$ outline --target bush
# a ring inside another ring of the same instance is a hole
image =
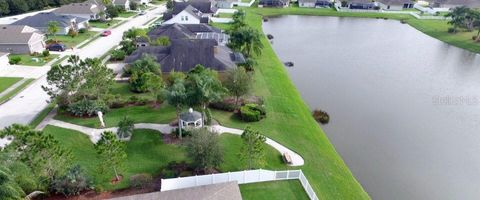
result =
[[[477,40],[477,36],[472,36],[472,40],[476,41]]]
[[[187,137],[191,136],[191,132],[184,129],[182,129],[182,137]],[[179,128],[176,128],[174,131],[174,133],[177,138],[179,138],[179,133],[180,135],[179,130]]]
[[[118,49],[113,51],[112,51],[111,55],[110,60],[115,61],[119,61],[124,60],[126,55],[125,51],[121,50],[122,49]]]
[[[78,34],[78,32],[71,28],[70,28],[68,32],[68,35],[73,38],[77,36]]]
[[[264,118],[266,117],[266,113],[265,109],[261,106],[256,104],[246,104],[240,108],[240,115],[242,120],[248,122],[252,122],[259,121]]]
[[[49,57],[50,55],[50,54],[49,50],[44,50],[42,53],[43,57]]]
[[[217,101],[219,102],[214,102],[209,104],[209,107],[219,110],[230,112],[236,111],[237,107],[234,102],[226,101]]]
[[[140,174],[132,175],[130,178],[130,183],[132,187],[139,188],[145,188],[151,184],[153,179],[151,175],[146,173],[144,173]]]
[[[87,32],[88,31],[84,28],[80,28],[82,29],[79,29],[78,33],[82,34]]]
[[[132,1],[131,0],[129,6],[131,10],[137,10],[138,8],[138,4],[136,2]]]
[[[313,116],[316,121],[321,123],[322,124],[326,124],[328,123],[330,118],[329,117],[328,113],[324,111],[320,110],[314,110],[313,112]]]
[[[80,167],[78,164],[70,169],[69,170],[65,175],[54,180],[52,188],[56,193],[60,193],[66,196],[78,195],[81,192],[89,188],[89,182],[84,172]]]
[[[69,105],[67,109],[67,111],[74,115],[75,116],[81,117],[86,116],[90,117],[96,115],[98,111],[105,112],[109,109],[108,108],[106,104],[102,101],[98,100],[92,100],[84,99]]]
[[[448,27],[448,33],[455,33],[456,32],[455,28],[450,27],[449,29]]]
[[[9,57],[9,64],[14,65],[19,64],[21,60],[21,57],[17,56],[13,56]]]
[[[118,126],[117,135],[119,139],[124,140],[128,140],[130,139],[135,127],[134,123],[135,123],[134,121],[127,116],[123,116],[125,117],[119,122],[117,126]]]

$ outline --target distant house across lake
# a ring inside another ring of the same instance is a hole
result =
[[[384,10],[398,10],[409,9],[414,7],[415,2],[411,0],[378,0],[375,2],[377,2],[379,7]]]

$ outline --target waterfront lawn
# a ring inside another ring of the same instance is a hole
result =
[[[18,94],[20,92],[32,83],[35,79],[27,79],[20,85],[14,89],[7,93],[3,96],[0,96],[0,104],[1,104],[7,101],[11,98]]]
[[[16,77],[0,77],[0,93],[7,89],[19,81],[23,79],[24,78]]]
[[[166,144],[163,143],[161,133],[153,130],[141,129],[135,129],[132,136],[131,141],[127,142],[127,158],[121,168],[120,172],[124,177],[124,181],[114,186],[109,183],[109,179],[113,177],[113,172],[98,173],[97,168],[100,161],[94,149],[93,144],[86,135],[76,131],[48,125],[44,130],[44,133],[52,135],[56,139],[66,148],[72,151],[74,157],[74,161],[84,167],[88,175],[93,178],[96,184],[104,189],[111,190],[125,188],[129,186],[129,177],[136,174],[143,173],[147,173],[156,176],[172,161],[182,162],[183,161],[189,162],[184,147],[180,145]],[[224,171],[245,169],[245,167],[240,165],[237,154],[240,148],[239,144],[241,140],[239,136],[226,134],[221,134],[220,139],[221,144],[224,148],[225,154],[225,164],[220,167],[220,170]],[[271,147],[268,147],[266,153],[266,157],[276,158],[280,154]],[[283,164],[276,161],[268,165],[279,169]]]
[[[248,184],[243,184],[239,185],[243,200],[268,200],[277,199],[300,200],[308,200],[309,198],[307,194],[298,180],[285,180],[283,181],[278,181],[264,182]]]
[[[89,22],[90,26],[90,27],[106,29],[120,22],[120,20],[117,20],[113,19],[115,20],[103,21],[91,21]]]
[[[263,134],[293,150],[301,155],[305,161],[305,165],[299,168],[303,171],[316,193],[320,199],[370,199],[368,195],[354,177],[346,165],[336,151],[320,127],[312,117],[310,110],[291,81],[286,71],[284,66],[277,57],[266,37],[262,37],[262,42],[265,47],[262,51],[262,55],[256,59],[257,63],[255,76],[254,93],[264,98],[268,117],[260,122],[252,123],[241,123],[229,113],[221,112],[214,112],[213,116],[223,125],[243,129],[247,126],[251,126],[256,129],[260,130]],[[256,13],[281,14],[290,14],[299,8],[275,9],[247,8],[247,23],[256,29],[262,32],[262,16]],[[339,14],[328,9],[305,9],[304,14],[313,13],[320,15],[326,15],[329,13]]]
[[[58,35],[54,37],[50,37],[50,38],[58,40],[67,46],[67,48],[71,48],[74,47],[88,39],[92,38],[99,32],[92,31],[88,31],[84,33],[79,33],[77,36],[72,38],[71,36],[65,35]]]
[[[42,66],[46,64],[52,60],[59,56],[60,55],[55,54],[51,54],[47,57],[43,57],[42,55],[35,56],[27,54],[11,54],[7,57],[11,58],[12,57],[20,57],[21,59],[20,63],[18,63],[18,65],[35,66]],[[36,61],[34,60],[38,60],[38,62]]]

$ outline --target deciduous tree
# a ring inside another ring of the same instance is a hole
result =
[[[243,144],[240,151],[240,158],[245,161],[247,161],[247,165],[249,169],[253,169],[255,167],[260,167],[263,165],[264,161],[264,144],[266,140],[266,137],[260,134],[260,132],[252,129],[253,128],[247,127],[242,134],[241,137],[243,141]]]
[[[227,71],[223,85],[227,88],[229,93],[235,97],[235,105],[238,106],[238,102],[239,98],[249,93],[253,80],[250,74],[248,74],[244,68],[239,67],[239,68],[232,69],[228,71]]]
[[[103,132],[99,141],[94,146],[99,156],[101,161],[99,166],[100,172],[105,172],[109,168],[113,169],[116,179],[116,180],[120,180],[120,175],[119,177],[118,169],[121,164],[127,157],[125,150],[125,144],[117,139],[117,135],[110,131]]]
[[[206,171],[211,168],[219,166],[223,161],[223,151],[220,145],[218,134],[211,132],[205,128],[196,129],[192,130],[192,135],[187,142],[187,154],[189,158],[193,161],[193,163],[197,169],[202,169]]]

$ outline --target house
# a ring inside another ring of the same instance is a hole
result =
[[[161,66],[161,71],[167,73],[173,71],[187,72],[194,68],[198,63],[208,68],[218,71],[223,71],[237,67],[237,64],[244,63],[245,60],[242,54],[233,51],[225,45],[228,40],[228,36],[217,29],[204,24],[168,24],[160,26],[148,33],[149,37],[152,41],[159,37],[165,36],[169,38],[171,43],[169,46],[148,46],[150,45],[141,46],[129,56],[125,60],[126,63],[132,63],[141,58],[144,54],[148,54],[154,56],[156,60]]]
[[[15,54],[31,54],[36,52],[40,53],[44,50],[46,46],[44,42],[45,38],[43,34],[38,30],[34,28],[28,26],[20,25],[0,25],[0,52],[10,53]]]
[[[242,200],[242,198],[238,184],[235,182],[226,182],[217,184],[205,185],[181,189],[171,190],[166,191],[135,195],[116,198],[110,200],[174,200],[232,200]]]
[[[130,0],[115,0],[111,2],[113,3],[113,5],[120,7],[126,10],[130,10]]]
[[[260,0],[258,6],[259,7],[288,7],[290,2],[288,1],[290,0]]]
[[[346,7],[350,9],[361,9],[366,10],[379,9],[377,3],[371,0],[345,0],[347,1],[342,1],[342,7]]]
[[[415,2],[411,0],[378,0],[375,2],[377,2],[379,7],[384,10],[400,10],[412,8],[414,7]]]
[[[480,1],[478,0],[428,0],[429,4],[429,7],[436,8],[445,8],[449,9],[457,7],[465,6],[471,8],[480,8]]]
[[[106,10],[106,6],[104,5],[102,0],[88,0],[83,3],[89,3],[97,6],[100,11],[104,11]]]
[[[51,13],[39,13],[32,16],[26,17],[11,24],[14,25],[20,25],[29,26],[37,29],[44,33],[48,33],[48,23],[51,21],[57,21],[59,26],[59,30],[57,34],[63,35],[67,35],[70,29],[77,30],[89,27],[88,21],[89,19],[77,17],[69,15],[58,15],[54,13],[50,12]]]
[[[87,2],[85,3],[73,3],[66,5],[62,6],[59,8],[54,10],[53,13],[57,14],[58,15],[69,15],[81,18],[85,18],[91,20],[96,20],[100,19],[100,14],[101,10],[100,9],[97,5],[92,3]]]
[[[331,7],[333,5],[331,1],[327,0],[298,0],[299,7],[309,7],[314,8]]]
[[[164,17],[165,22],[162,23],[165,24],[172,24],[176,23],[185,24],[193,24],[208,23],[209,21],[209,17],[204,15],[201,11],[197,9],[190,5],[189,5],[183,10],[175,15],[171,15]]]

